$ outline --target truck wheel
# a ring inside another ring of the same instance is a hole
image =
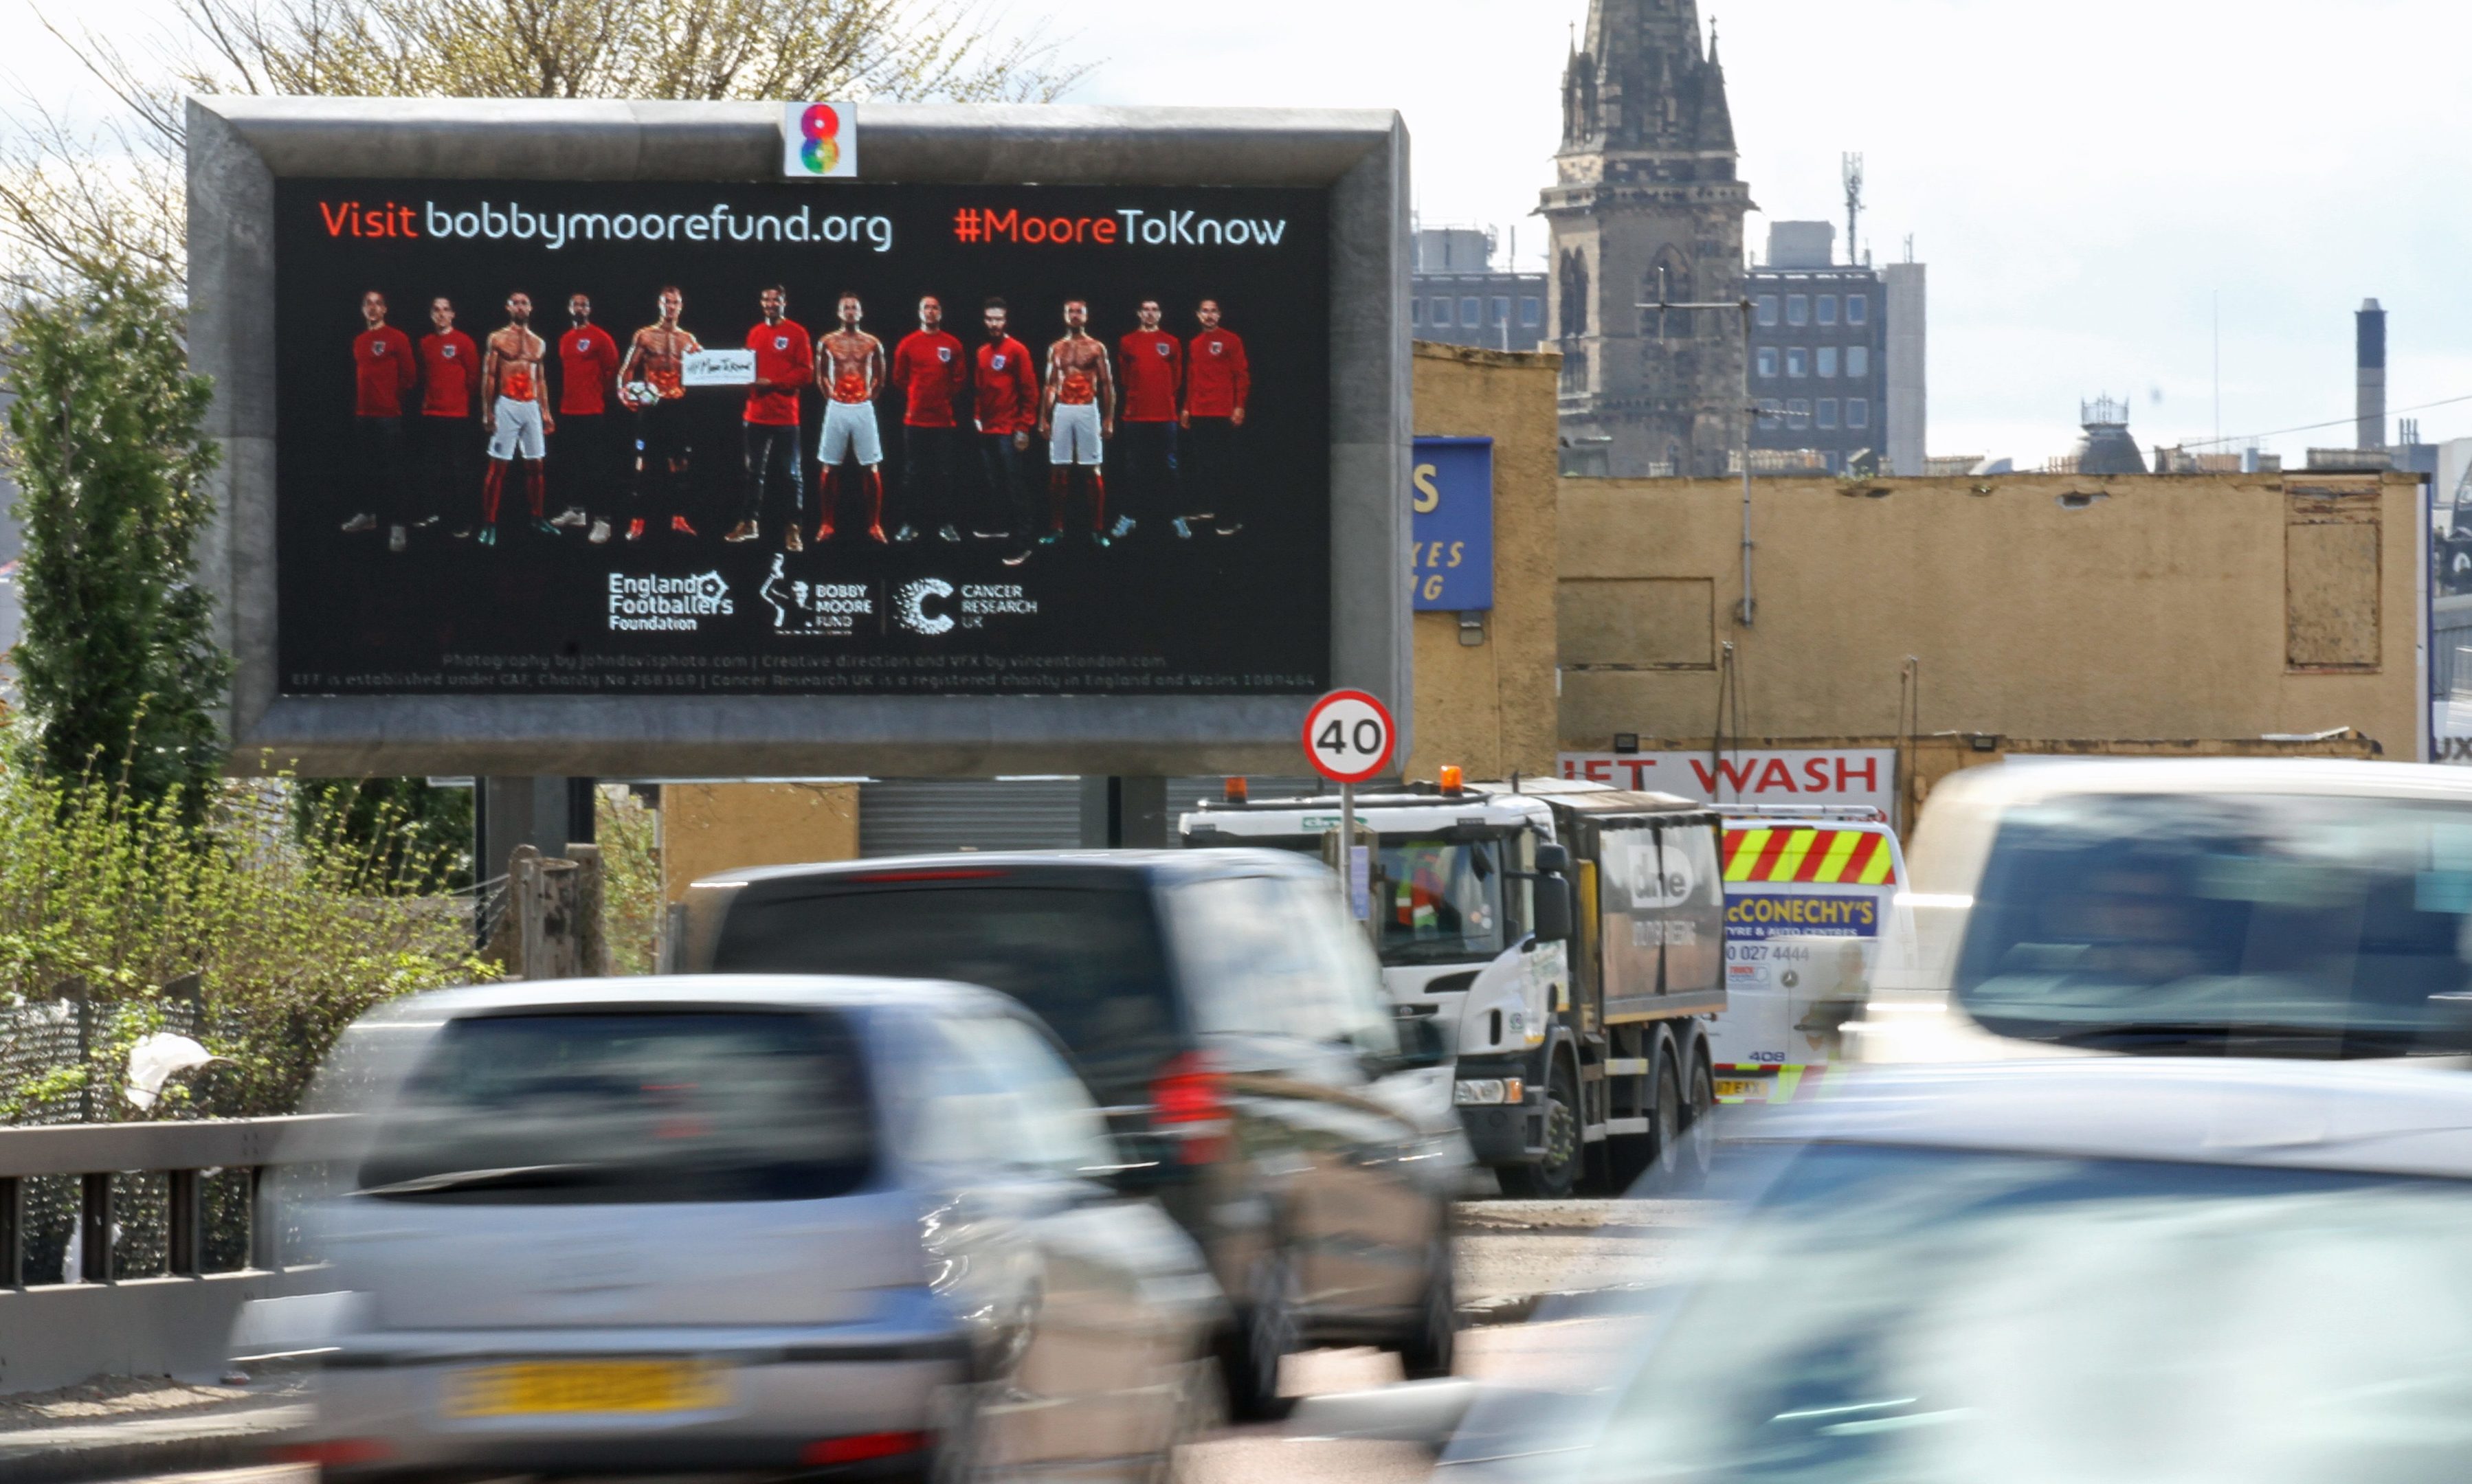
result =
[[[1659,1054],[1651,1122],[1651,1134],[1654,1150],[1653,1157],[1659,1166],[1671,1171],[1677,1154],[1684,1115],[1683,1091],[1671,1050]]]
[[[1715,1139],[1713,1075],[1704,1057],[1694,1056],[1688,1096],[1683,1109],[1684,1122],[1676,1161],[1687,1183],[1696,1184],[1704,1180],[1712,1168]]]
[[[1507,1195],[1535,1198],[1562,1198],[1571,1195],[1582,1161],[1579,1090],[1568,1062],[1557,1057],[1550,1079],[1543,1114],[1543,1153],[1536,1164],[1511,1166],[1500,1170],[1501,1183]]]

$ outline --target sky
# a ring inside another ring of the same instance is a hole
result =
[[[2146,0],[2134,7],[2032,0],[1757,0],[1715,11],[1758,247],[1771,218],[1842,221],[1840,153],[1866,154],[1865,241],[1879,262],[1902,258],[1907,235],[1930,272],[1930,452],[2014,458],[2022,468],[2071,447],[2080,399],[2127,396],[2141,444],[2264,433],[2340,418],[2343,426],[2265,438],[2263,447],[2290,455],[2352,441],[2352,311],[2371,295],[2389,309],[2389,409],[2466,397],[2418,413],[2424,439],[2472,435],[2472,298],[2460,291],[2459,255],[2472,235],[2472,194],[2459,188],[2461,81],[2447,59],[2472,54],[2472,6],[2426,0]],[[1515,226],[1522,259],[1540,257],[1544,225],[1532,213],[1558,138],[1560,68],[1582,0],[1247,0],[1242,7],[1179,0],[1012,0],[1012,22],[1048,21],[1070,56],[1097,62],[1068,101],[1100,104],[1354,106],[1398,108],[1411,130],[1416,206],[1423,224]],[[101,106],[23,5],[0,5],[0,68],[35,95],[90,114]],[[130,33],[156,23],[165,0],[86,0],[68,13]]]

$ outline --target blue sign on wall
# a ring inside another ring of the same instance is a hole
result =
[[[1493,604],[1493,566],[1492,438],[1479,436],[1419,436],[1414,439],[1412,489],[1412,542],[1414,611],[1489,611]]]

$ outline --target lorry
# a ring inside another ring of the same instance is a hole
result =
[[[1356,793],[1353,836],[1367,851],[1359,896],[1397,1015],[1433,1018],[1453,1059],[1452,1095],[1473,1151],[1509,1195],[1561,1196],[1581,1187],[1619,1192],[1663,1153],[1682,1147],[1682,1134],[1715,1100],[1715,1080],[1704,1021],[1726,1007],[1719,814],[1707,804],[1557,779],[1464,785],[1447,768],[1440,780]],[[1226,797],[1179,817],[1179,843],[1189,847],[1250,846],[1325,853],[1344,827],[1335,795],[1251,800],[1233,779]]]
[[[1724,823],[1723,864],[1725,897],[1726,1013],[1708,1029],[1719,1102],[1792,1102],[1822,1089],[1844,1065],[1839,1027],[1859,1015],[1874,976],[1909,964],[1913,951],[1908,917],[1897,902],[1907,875],[1898,837],[1882,812],[1869,807],[1720,805]]]

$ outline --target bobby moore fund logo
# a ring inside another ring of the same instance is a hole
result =
[[[855,177],[857,161],[855,111],[850,104],[809,102],[783,105],[784,175],[792,178]]]

